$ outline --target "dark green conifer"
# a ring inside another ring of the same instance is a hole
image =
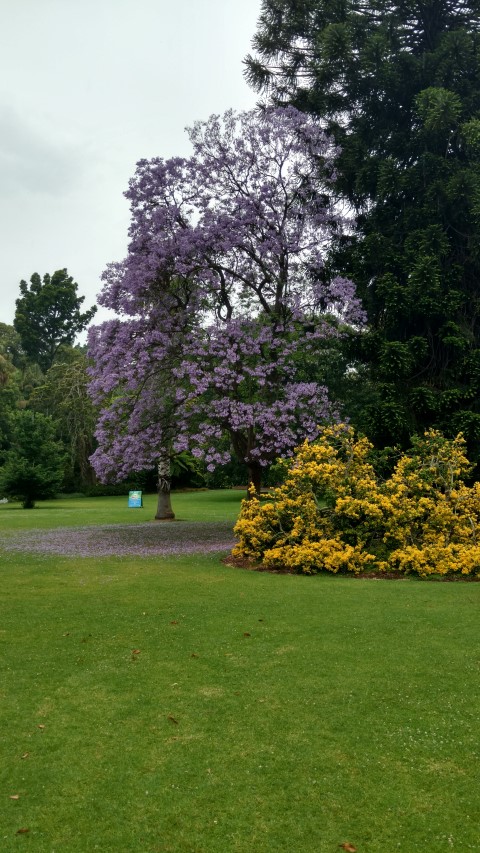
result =
[[[32,274],[29,285],[24,279],[20,283],[21,298],[17,299],[14,326],[20,337],[23,350],[28,357],[39,365],[44,373],[51,367],[61,346],[72,346],[76,337],[88,324],[96,312],[95,306],[82,313],[80,309],[85,297],[78,297],[78,286],[65,268],[55,272],[52,276],[45,274],[42,279],[38,273]]]
[[[358,232],[335,247],[331,263],[354,279],[368,311],[371,330],[357,341],[355,354],[367,367],[362,425],[378,444],[406,443],[410,435],[432,425],[453,434],[463,429],[473,453],[480,459],[480,2],[473,0],[431,0],[392,2],[385,0],[264,0],[252,57],[247,57],[247,78],[274,103],[291,103],[320,117],[339,144],[337,190],[357,214]]]

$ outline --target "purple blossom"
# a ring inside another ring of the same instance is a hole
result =
[[[217,552],[232,549],[234,542],[232,525],[226,522],[211,522],[207,523],[175,521],[177,522],[156,524],[152,522],[64,528],[49,530],[41,529],[17,532],[0,538],[1,547],[7,551],[17,551],[77,557],[130,556],[163,556],[184,554]]]
[[[223,438],[228,435],[234,451],[252,469],[265,467],[280,455],[290,455],[297,444],[316,433],[318,423],[336,418],[323,385],[301,381],[301,360],[321,358],[321,341],[341,333],[344,326],[362,326],[365,317],[352,283],[344,278],[327,279],[323,260],[333,235],[341,230],[344,218],[329,199],[330,176],[336,151],[315,120],[291,108],[269,110],[265,114],[229,112],[195,124],[189,132],[193,153],[189,158],[141,160],[127,190],[132,216],[128,257],[121,263],[111,264],[104,273],[100,303],[117,312],[118,318],[91,329],[89,347],[93,361],[91,394],[102,409],[96,435],[99,448],[91,458],[100,479],[123,479],[130,471],[152,466],[164,447],[178,451],[188,448],[212,470],[229,459]]]

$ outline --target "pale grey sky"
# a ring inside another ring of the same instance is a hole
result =
[[[260,9],[260,0],[0,0],[0,321],[12,324],[20,279],[66,267],[77,282],[89,308],[101,288],[100,275],[108,262],[122,259],[127,251],[128,203],[122,196],[139,158],[188,154],[190,149],[184,126],[230,108],[251,109],[257,100],[242,78],[242,59],[249,50]]]

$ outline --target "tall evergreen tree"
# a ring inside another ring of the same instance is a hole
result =
[[[320,117],[342,148],[337,160],[337,190],[357,212],[357,234],[337,245],[331,262],[354,279],[369,315],[370,333],[361,335],[356,353],[368,366],[368,397],[362,425],[379,444],[407,441],[410,434],[432,425],[452,433],[463,430],[478,460],[480,453],[480,6],[479,0],[321,0],[263,0],[253,55],[247,58],[247,78],[274,103],[291,103]]]
[[[96,312],[95,306],[82,313],[80,309],[85,298],[77,296],[78,285],[68,273],[67,269],[56,270],[52,276],[45,274],[42,279],[38,273],[32,274],[29,285],[24,279],[20,283],[21,297],[16,300],[16,311],[13,326],[20,336],[23,349],[26,355],[46,372],[52,365],[59,349],[63,345],[72,346],[77,335],[84,330]]]

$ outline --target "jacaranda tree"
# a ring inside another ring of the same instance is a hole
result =
[[[290,455],[300,440],[316,434],[317,424],[335,416],[323,385],[306,379],[305,364],[315,358],[316,349],[326,336],[340,335],[344,326],[363,323],[363,314],[351,282],[342,278],[327,279],[323,259],[333,234],[342,229],[342,216],[330,198],[331,168],[335,152],[331,143],[314,120],[291,108],[226,115],[195,124],[188,133],[194,150],[191,158],[140,160],[128,191],[132,216],[128,257],[121,263],[107,268],[100,302],[120,316],[92,330],[89,349],[94,362],[92,390],[103,410],[97,435],[99,447],[92,460],[99,476],[119,478],[161,456],[169,442],[176,451],[189,447],[211,470],[226,459],[219,447],[220,439],[228,433],[233,449],[248,467],[250,479],[259,489],[262,470],[280,455]]]
[[[195,309],[193,288],[187,280],[164,278],[158,273],[150,295],[130,302],[127,294],[123,294],[123,283],[127,278],[129,257],[123,264],[111,265],[104,276],[108,282],[100,299],[124,316],[92,328],[89,335],[90,354],[94,361],[90,392],[101,409],[96,431],[98,446],[91,461],[99,478],[105,482],[121,481],[132,472],[151,468],[156,462],[158,471],[158,497],[157,518],[174,518],[170,501],[170,462],[175,438],[179,436],[177,421],[178,404],[174,371],[181,363],[184,348],[197,332],[196,326],[200,312]]]

